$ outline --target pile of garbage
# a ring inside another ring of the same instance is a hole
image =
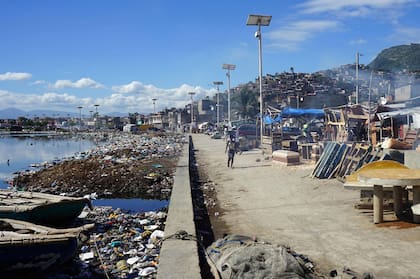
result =
[[[89,238],[80,247],[72,262],[58,268],[60,270],[50,270],[45,278],[53,279],[60,278],[156,278],[159,261],[159,256],[161,245],[164,235],[164,225],[167,213],[166,209],[140,213],[131,213],[109,207],[95,207],[93,211],[86,211],[82,213],[84,222],[96,224],[95,229],[89,233]]]
[[[181,135],[163,135],[157,136],[145,134],[141,135],[125,134],[112,134],[106,143],[92,150],[80,153],[68,158],[48,164],[37,171],[22,172],[14,178],[14,184],[20,189],[46,193],[73,196],[83,196],[95,192],[98,198],[136,198],[140,197],[146,199],[167,199],[170,194],[173,182],[173,175],[185,138]]]

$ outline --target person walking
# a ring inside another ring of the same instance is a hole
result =
[[[225,150],[225,154],[227,151],[228,155],[227,167],[229,167],[233,168],[234,157],[236,152],[236,140],[234,136],[232,134],[227,141],[226,147]]]

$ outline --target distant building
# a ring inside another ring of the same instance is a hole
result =
[[[420,85],[418,84],[414,85],[410,84],[410,85],[403,86],[395,89],[395,100],[396,102],[405,101],[412,98],[419,97],[420,95]]]
[[[149,116],[149,124],[153,126],[154,127],[161,129],[165,129],[168,128],[169,124],[168,119],[166,112],[162,111],[162,112],[155,113]]]
[[[123,126],[123,132],[136,132],[138,129],[136,124],[127,124]]]
[[[202,99],[197,102],[197,109],[198,115],[195,120],[199,123],[204,122],[216,122],[216,104],[214,101],[207,99]]]

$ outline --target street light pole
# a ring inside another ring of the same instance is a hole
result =
[[[212,83],[216,86],[217,90],[217,94],[216,98],[217,98],[216,110],[217,116],[217,127],[219,130],[219,105],[220,107],[219,102],[219,86],[224,84],[223,83],[222,81],[215,81]]]
[[[79,129],[81,129],[82,124],[82,120],[81,111],[83,107],[81,106],[76,107],[79,109]]]
[[[95,124],[96,128],[99,128],[99,123],[98,118],[99,120],[98,110],[99,104],[95,104],[94,107],[95,105],[96,113],[96,120]]]
[[[356,54],[356,92],[355,101],[357,105],[359,102],[359,74],[358,76],[359,68],[359,57],[363,55],[358,52]]]
[[[254,15],[248,15],[247,25],[257,25],[258,29],[256,33],[255,32],[255,36],[258,40],[259,44],[259,79],[260,111],[260,146],[262,145],[263,133],[263,105],[262,84],[262,41],[261,26],[268,26],[270,23],[272,16]]]
[[[231,122],[230,99],[230,72],[231,70],[235,70],[236,66],[237,65],[229,64],[224,64],[223,63],[222,68],[227,70],[228,71],[226,75],[228,78],[228,127],[231,127]]]
[[[156,113],[155,110],[155,102],[158,100],[156,98],[152,98],[153,106],[153,113],[155,114]]]
[[[195,94],[195,92],[189,92],[188,94],[190,95],[191,99],[191,108],[190,106],[191,112],[191,118],[190,133],[193,133],[193,123],[194,115],[193,117],[194,112],[193,101],[193,97]]]

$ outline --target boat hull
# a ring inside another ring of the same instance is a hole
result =
[[[42,224],[63,224],[71,222],[80,214],[87,204],[91,208],[90,200],[86,198],[63,197],[49,194],[25,192],[0,191],[0,218],[6,218],[19,220]]]
[[[53,224],[70,222],[74,220],[80,214],[87,203],[86,201],[73,201],[71,202],[65,202],[53,203],[35,207],[24,211],[17,212],[13,209],[0,211],[0,218],[6,218],[19,220],[37,223],[46,224]]]
[[[41,272],[46,270],[55,265],[58,265],[66,262],[72,258],[77,248],[77,240],[75,236],[74,238],[62,239],[46,243],[26,243],[0,246],[0,269],[2,273],[16,273]]]
[[[35,224],[29,222],[11,219],[0,219],[0,269],[1,279],[7,273],[6,278],[10,278],[23,277],[20,275],[33,275],[33,272],[44,272],[53,266],[57,266],[71,260],[77,250],[79,239],[81,232],[92,229],[95,224],[86,224],[80,227],[59,229]]]

